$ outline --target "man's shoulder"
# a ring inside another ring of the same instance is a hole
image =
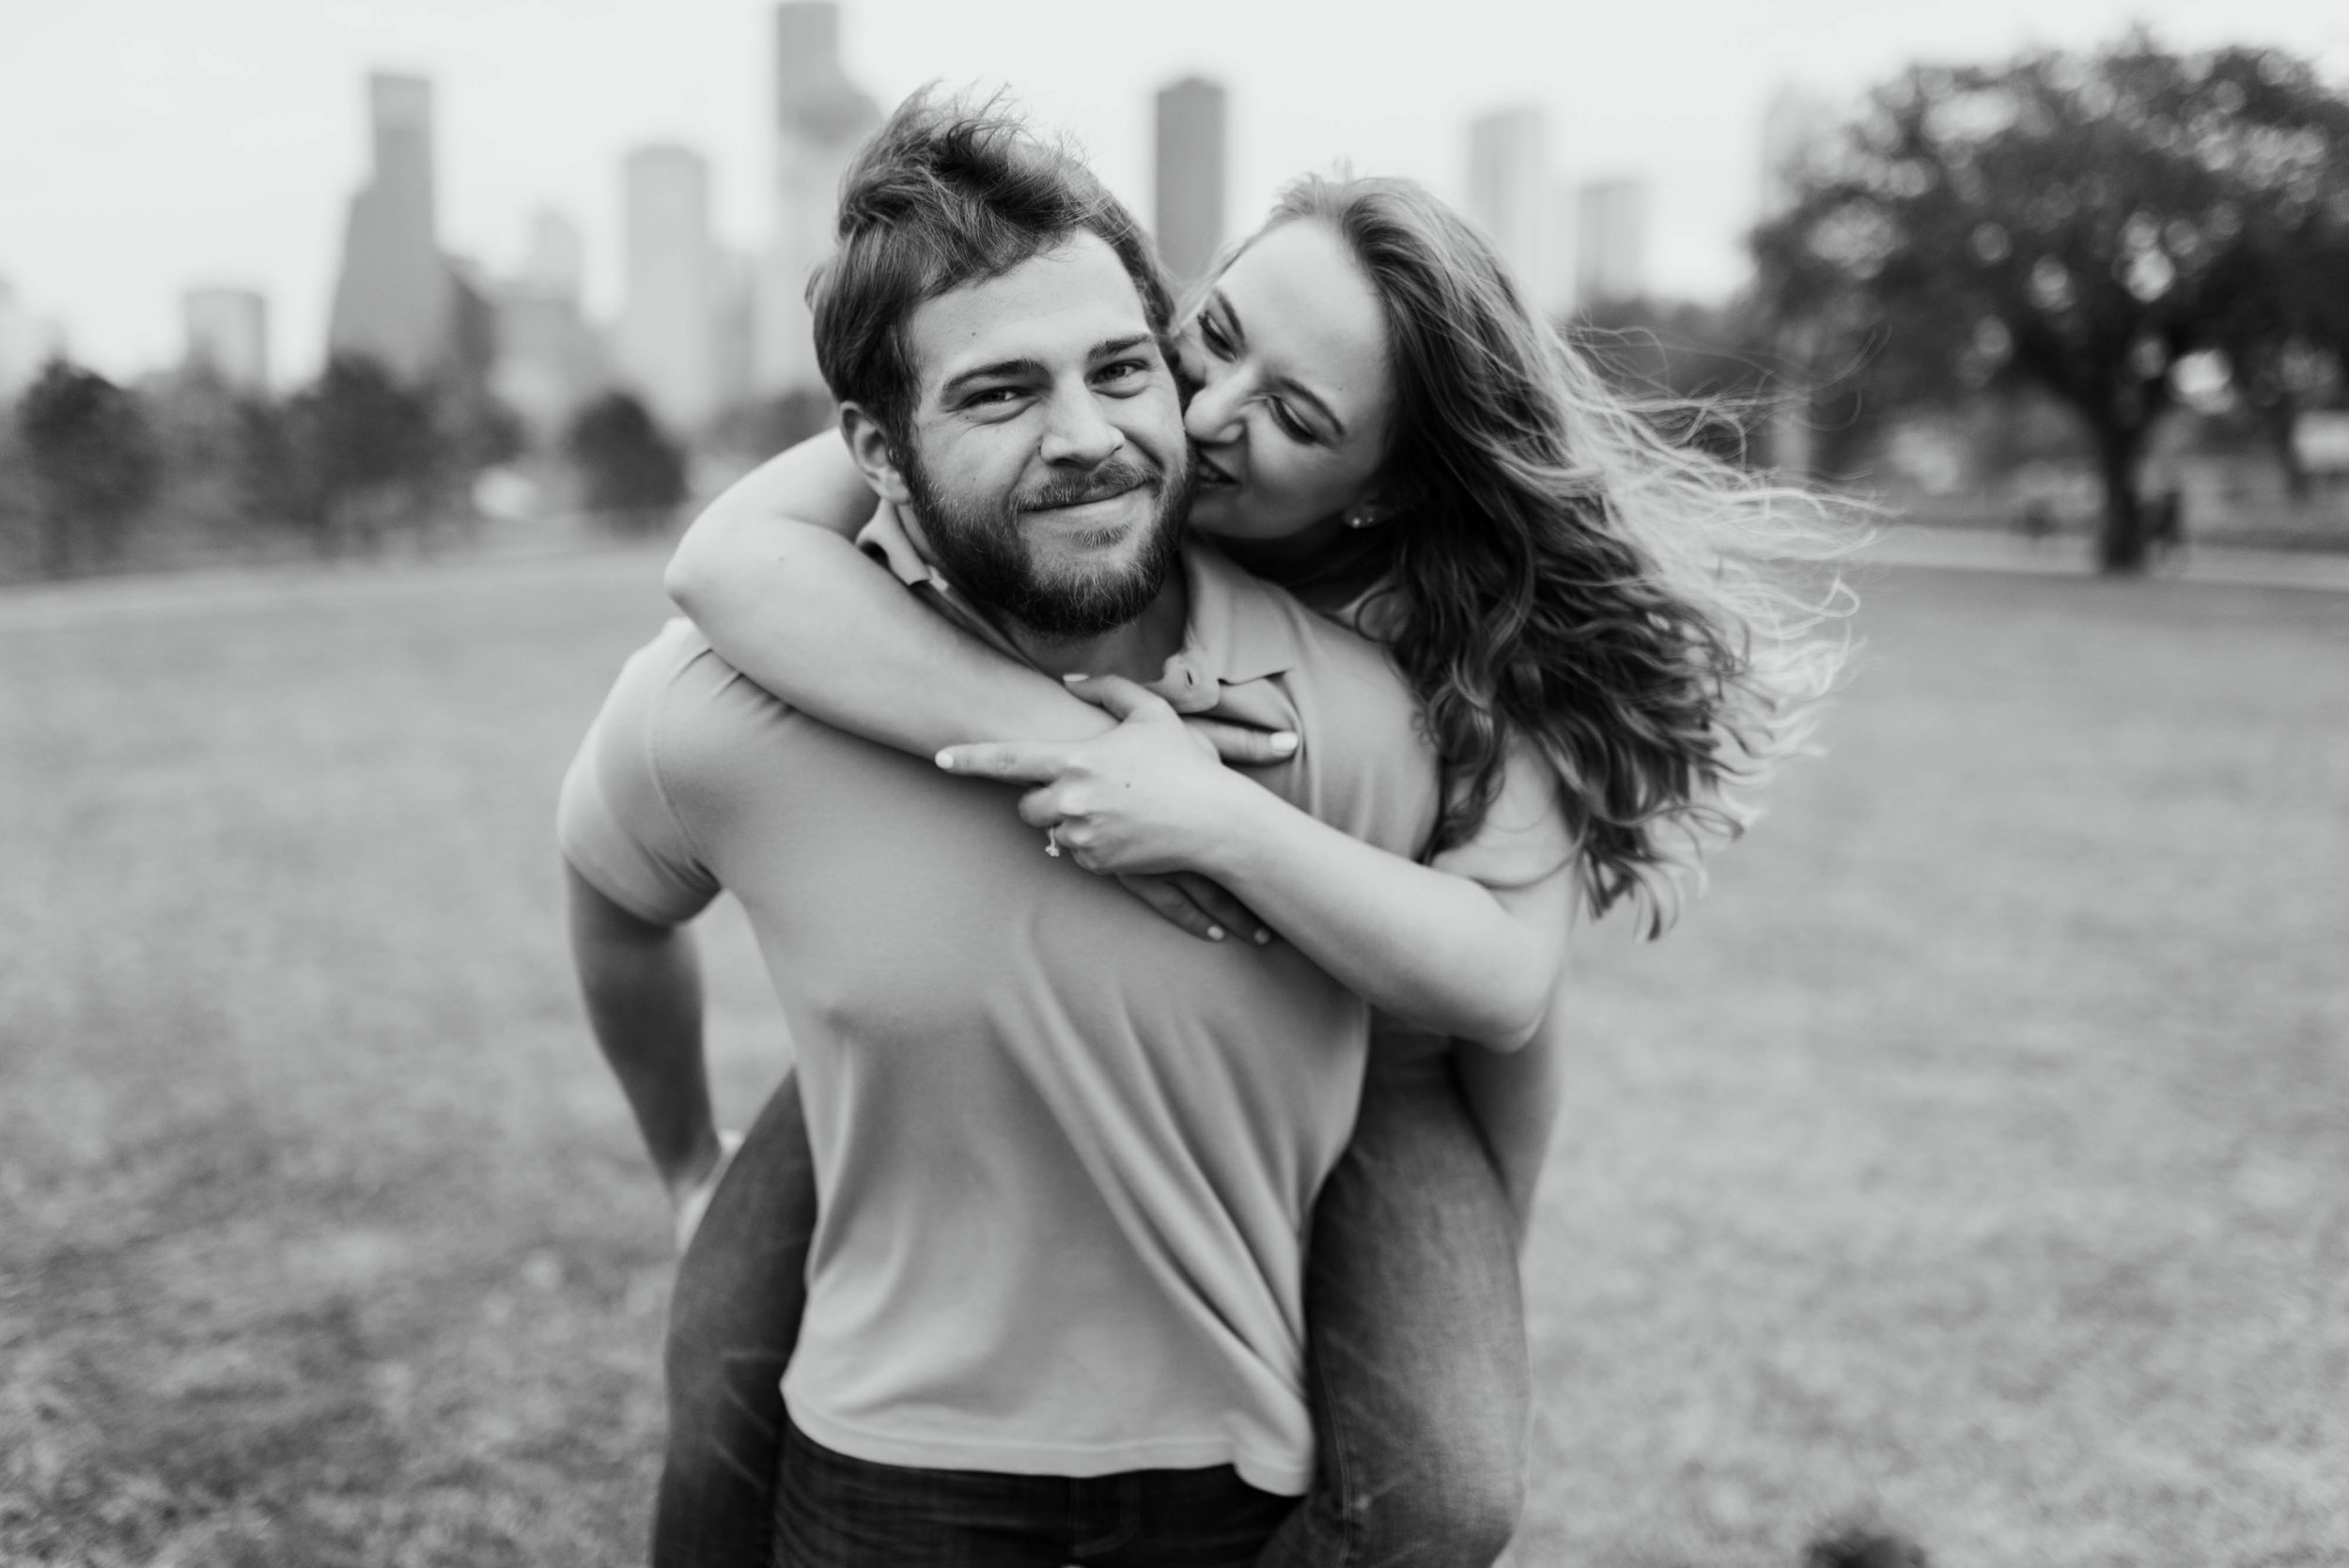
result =
[[[1303,750],[1280,788],[1299,807],[1354,835],[1398,853],[1416,853],[1433,824],[1439,787],[1438,756],[1427,739],[1415,693],[1382,644],[1305,607],[1284,590],[1251,577],[1220,557],[1209,555],[1199,580],[1229,616],[1225,712],[1244,722],[1265,722],[1272,710],[1258,711],[1246,683],[1261,680],[1283,694],[1271,706],[1284,709],[1303,737]]]
[[[1380,644],[1338,621],[1309,609],[1285,589],[1250,574],[1211,547],[1194,543],[1190,551],[1193,592],[1210,599],[1235,675],[1243,679],[1283,671],[1303,681],[1329,680],[1386,689],[1409,707],[1409,691]]]
[[[728,664],[690,619],[676,616],[629,658],[607,703],[607,713],[618,717],[639,735],[661,769],[721,765],[790,717],[794,711]]]
[[[1342,725],[1346,733],[1366,741],[1388,741],[1408,747],[1418,744],[1418,699],[1383,644],[1346,625],[1309,609],[1286,590],[1253,577],[1211,550],[1203,555],[1203,579],[1226,603],[1237,675],[1274,675],[1302,708]]]

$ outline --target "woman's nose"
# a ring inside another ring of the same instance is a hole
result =
[[[1227,371],[1219,375],[1211,370],[1203,384],[1194,392],[1185,412],[1185,431],[1193,442],[1209,445],[1227,442],[1238,437],[1246,398],[1241,377]]]

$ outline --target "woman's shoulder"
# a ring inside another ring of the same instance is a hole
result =
[[[1567,870],[1575,862],[1579,843],[1566,814],[1563,784],[1554,764],[1532,740],[1512,732],[1501,786],[1476,831],[1470,839],[1432,858],[1434,868],[1497,889],[1529,886]]]

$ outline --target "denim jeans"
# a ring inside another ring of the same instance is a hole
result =
[[[1296,1500],[1249,1487],[1231,1467],[1149,1470],[1084,1478],[910,1468],[873,1463],[826,1450],[786,1422],[775,1509],[776,1560],[801,1568],[1249,1568],[1267,1538],[1296,1507]]]
[[[1516,1237],[1507,1202],[1442,1056],[1373,1062],[1353,1139],[1318,1195],[1311,1229],[1306,1280],[1307,1375],[1318,1452],[1314,1484],[1255,1559],[1268,1568],[1486,1568],[1503,1550],[1521,1509],[1529,1391]],[[749,1132],[679,1266],[667,1345],[670,1440],[655,1514],[654,1568],[761,1568],[769,1561],[777,1475],[787,1428],[778,1385],[798,1332],[816,1203],[811,1162],[795,1079],[786,1079]]]

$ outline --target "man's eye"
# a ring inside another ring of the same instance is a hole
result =
[[[995,387],[982,390],[972,394],[966,400],[966,407],[999,405],[1012,401],[1023,396],[1022,390],[1015,387]]]
[[[1100,379],[1106,380],[1128,380],[1148,373],[1150,365],[1142,360],[1133,359],[1115,362],[1103,367],[1098,373]]]

